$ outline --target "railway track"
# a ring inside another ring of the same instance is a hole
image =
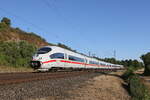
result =
[[[1,73],[0,76],[0,85],[12,84],[16,84],[26,82],[35,81],[44,80],[53,79],[62,78],[69,77],[78,76],[84,74],[88,74],[92,72],[77,71],[75,72],[57,72],[53,73],[55,72],[51,73],[31,73],[33,72],[29,73],[28,72],[20,73]]]

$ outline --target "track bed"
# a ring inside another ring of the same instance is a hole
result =
[[[51,97],[51,99],[49,100],[64,100],[71,97],[71,95],[69,95],[67,91],[72,91],[72,89],[74,89],[79,86],[82,86],[82,82],[83,83],[96,76],[101,75],[100,73],[78,72],[61,72],[57,73],[28,73],[6,74],[1,74],[0,77],[0,81],[2,80],[4,81],[5,79],[5,83],[1,84],[3,83],[1,81],[0,90],[0,99],[3,100],[38,100],[35,98],[40,98]],[[17,85],[15,81],[11,82],[14,84],[7,83],[6,80],[8,81],[11,77],[12,79],[10,80],[15,80],[17,81],[23,78],[25,79],[33,77],[32,78],[36,77],[35,78],[39,77],[41,79],[35,80],[29,81],[29,80],[25,82],[17,82]],[[50,77],[45,77],[48,76]]]
[[[31,73],[33,72],[29,73],[28,72],[24,73],[1,73],[0,76],[0,85],[9,84],[15,84],[24,82],[35,81],[44,80],[53,79],[60,78],[71,77],[80,75],[84,74],[88,74],[92,72],[79,71],[75,71],[77,72],[57,72],[53,73],[55,72],[51,73],[53,72],[49,73],[51,72],[47,73]]]

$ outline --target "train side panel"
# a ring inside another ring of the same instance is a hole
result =
[[[104,62],[105,61],[100,61],[94,58],[88,57],[71,51],[55,46],[46,46],[44,47],[39,49],[35,55],[33,56],[33,60],[31,62],[32,67],[37,69],[40,70],[48,70],[54,68],[64,68],[81,69],[100,69],[104,70],[108,69],[106,70],[117,69],[123,69],[123,67],[122,65],[118,65]],[[45,52],[47,53],[44,53]]]

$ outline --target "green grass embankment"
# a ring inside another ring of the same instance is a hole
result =
[[[128,90],[130,91],[128,91],[131,95],[132,96],[132,100],[150,100],[150,90],[145,84],[143,79],[141,79],[139,75],[135,74],[133,70],[129,69],[122,75],[124,76],[122,76],[124,80],[128,83]]]

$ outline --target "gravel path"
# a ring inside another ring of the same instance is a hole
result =
[[[45,97],[48,97],[48,100],[63,100],[67,98],[71,98],[71,94],[70,96],[67,91],[72,91],[73,87],[75,88],[76,87],[82,86],[82,82],[83,83],[96,76],[101,75],[98,73],[93,73],[93,74],[77,76],[75,77],[71,77],[58,79],[54,79],[41,81],[31,82],[18,84],[4,85],[0,85],[0,100],[45,100]],[[40,99],[35,99],[37,98],[42,98]]]

